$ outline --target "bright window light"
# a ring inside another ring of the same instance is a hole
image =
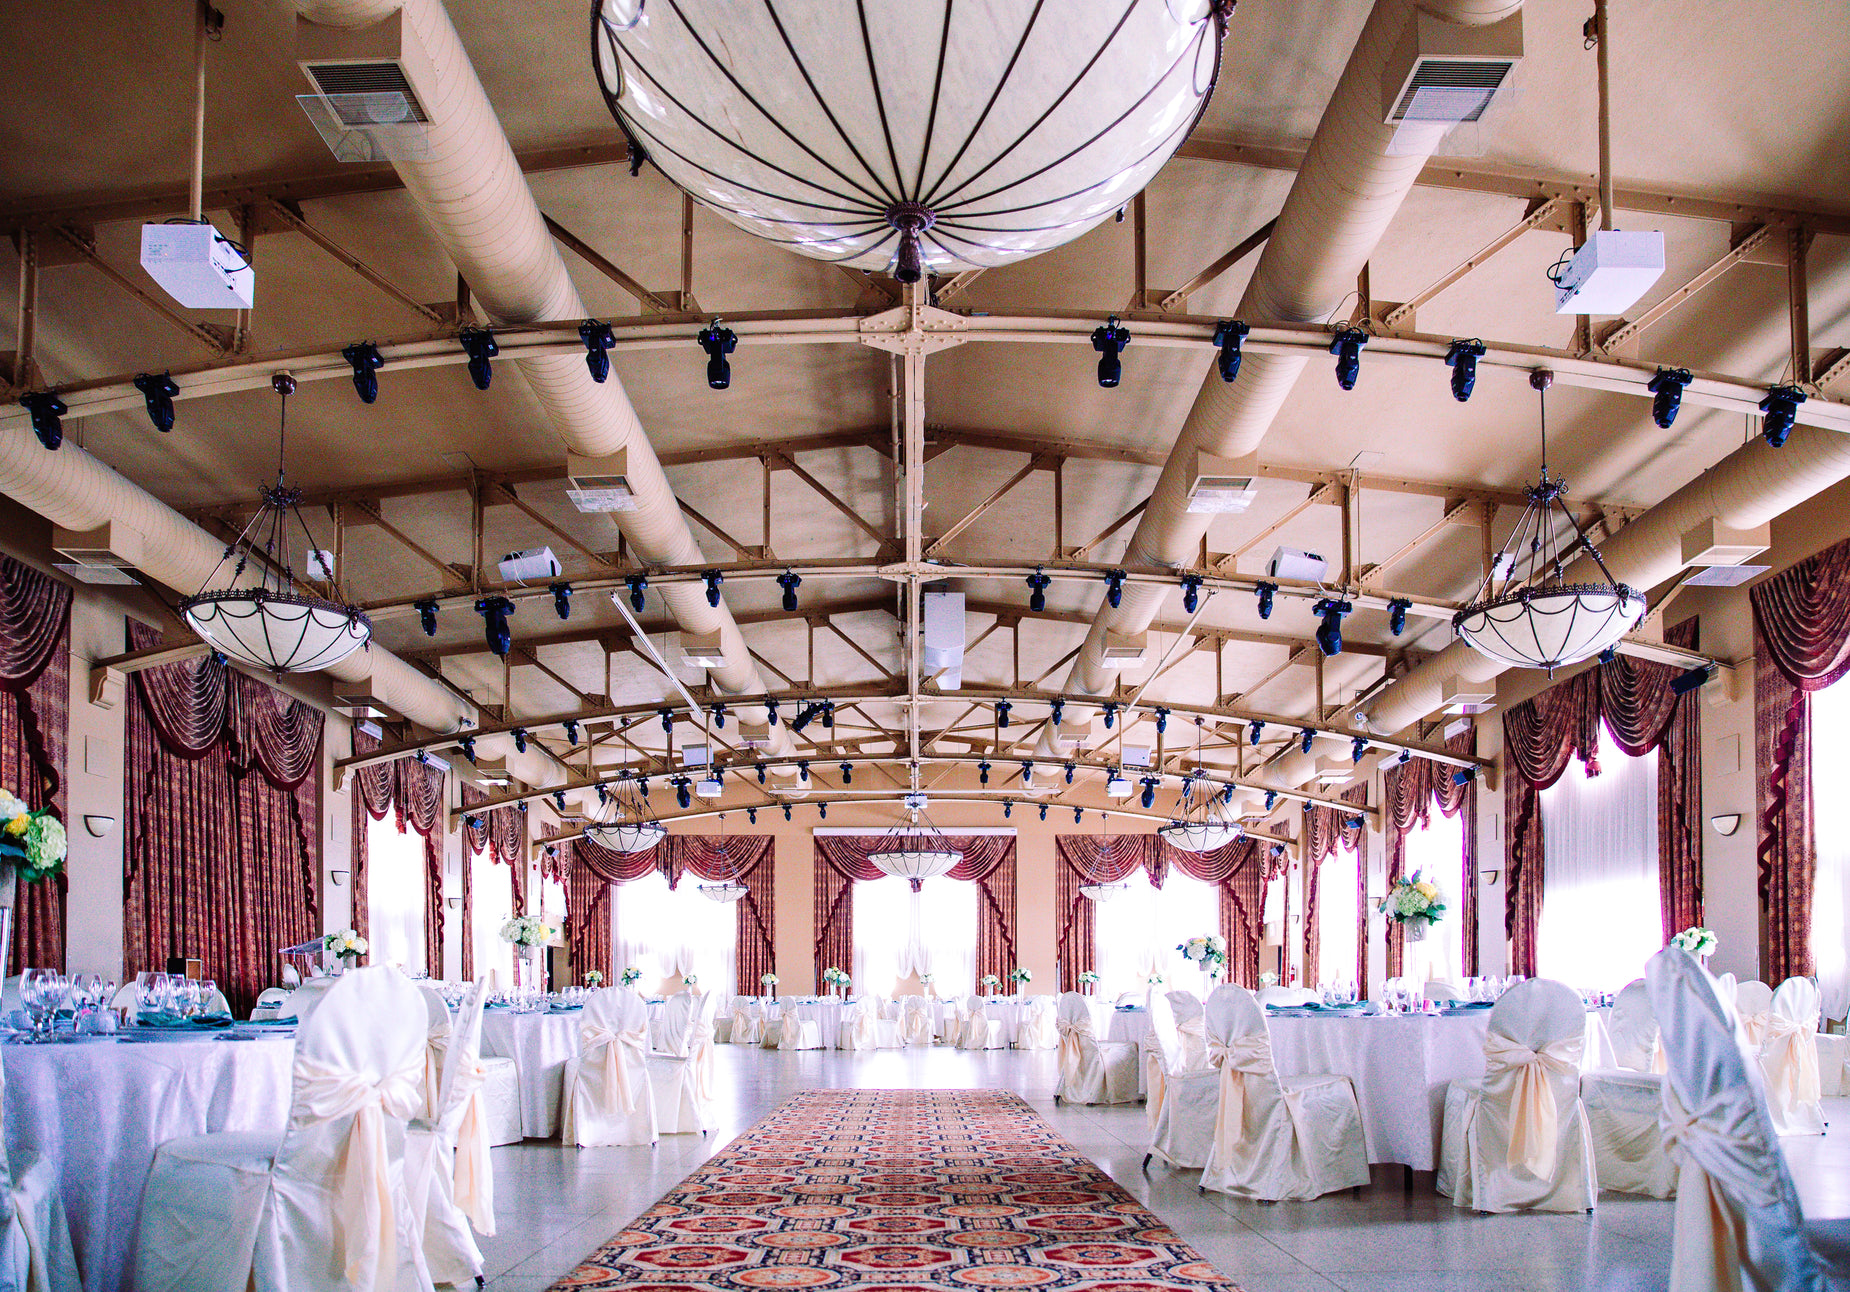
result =
[[[384,819],[367,819],[367,913],[372,963],[393,965],[408,972],[422,973],[426,970],[424,921],[425,887],[424,838],[413,832],[399,832],[394,813],[388,812]]]
[[[1841,791],[1850,776],[1850,684],[1840,683],[1812,696],[1811,705],[1813,811],[1818,867],[1813,890],[1811,946],[1826,1018],[1842,1017],[1850,1006],[1850,959],[1845,950],[1850,937],[1850,796]]]
[[[640,879],[615,886],[612,893],[613,945],[617,971],[632,965],[643,972],[638,987],[646,996],[681,991],[683,977],[693,974],[701,988],[728,996],[734,991],[738,903],[717,903],[699,893],[699,882],[689,875],[672,891],[661,871],[652,871]]]
[[[1150,974],[1161,973],[1165,990],[1184,989],[1201,995],[1205,981],[1199,969],[1185,960],[1176,948],[1190,937],[1220,933],[1219,894],[1215,886],[1170,869],[1162,889],[1152,888],[1147,872],[1138,867],[1125,881],[1127,890],[1109,902],[1096,906],[1095,941],[1101,994],[1110,999],[1125,993],[1144,994]]]
[[[903,878],[888,878],[853,884],[853,963],[848,968],[854,979],[853,992],[890,996],[918,991],[917,974],[932,972],[934,990],[939,997],[963,997],[975,991],[975,953],[979,893],[975,882],[938,878],[926,880],[916,896]]]

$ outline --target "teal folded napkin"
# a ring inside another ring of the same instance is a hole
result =
[[[187,1018],[165,1013],[139,1013],[136,1020],[137,1026],[149,1028],[180,1029],[216,1029],[230,1027],[233,1021],[228,1014],[199,1015]]]

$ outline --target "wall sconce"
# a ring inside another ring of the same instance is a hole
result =
[[[349,877],[349,872],[345,870],[332,870],[330,873],[330,879],[334,886],[345,886]]]
[[[1494,886],[1498,881],[1500,875],[1500,871],[1496,869],[1488,869],[1480,872],[1485,886]]]
[[[461,897],[448,897],[445,900],[447,908],[454,910],[460,908],[461,904]]]
[[[109,834],[116,824],[116,818],[112,816],[96,814],[86,814],[83,819],[86,830],[92,837],[101,838]]]
[[[1711,824],[1717,833],[1724,837],[1731,837],[1736,833],[1743,819],[1742,814],[1737,813],[1715,815],[1711,819]]]

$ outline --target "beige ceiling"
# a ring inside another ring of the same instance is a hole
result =
[[[1635,0],[1614,8],[1615,156],[1621,186],[1850,211],[1850,158],[1840,137],[1850,98],[1841,0],[1766,5]],[[127,3],[105,7],[15,6],[0,59],[0,224],[26,213],[178,189],[186,180],[190,22],[184,4]],[[1345,394],[1314,361],[1263,445],[1264,463],[1318,473],[1346,469],[1359,452],[1381,455],[1370,473],[1442,486],[1426,493],[1362,490],[1355,559],[1367,565],[1399,551],[1444,515],[1447,488],[1520,490],[1537,469],[1536,400],[1518,373],[1486,371],[1470,404],[1453,402],[1439,367],[1365,357],[1359,387]],[[458,366],[382,372],[380,402],[364,408],[343,380],[308,384],[290,407],[290,475],[311,491],[379,491],[384,518],[447,563],[472,560],[471,504],[462,488],[392,497],[391,486],[469,471],[543,471],[561,466],[563,446],[511,367],[479,394]],[[1064,467],[1065,544],[1083,544],[1148,493],[1211,359],[1208,351],[1131,343],[1122,388],[1100,390],[1082,346],[970,344],[927,364],[927,419],[935,428],[1092,445]],[[740,346],[729,392],[708,391],[690,327],[686,346],[622,352],[615,365],[681,497],[744,545],[762,545],[762,474],[755,457],[673,464],[672,455],[856,430],[886,444],[889,360],[861,346]],[[1310,136],[1367,11],[1361,0],[1249,1],[1233,16],[1220,82],[1197,141],[1299,144]],[[452,2],[449,8],[516,150],[618,140],[589,69],[584,4]],[[229,0],[224,40],[211,48],[207,188],[340,171],[300,111],[289,5]],[[1750,433],[1741,417],[1693,406],[1665,433],[1637,400],[1559,385],[1549,397],[1550,458],[1582,503],[1647,506],[1700,473]],[[138,411],[73,422],[72,439],[183,511],[249,501],[273,468],[277,399],[266,391],[184,403],[172,435],[156,435]],[[1595,151],[1594,56],[1582,47],[1580,0],[1530,0],[1515,91],[1456,146],[1460,167],[1589,178]],[[296,234],[260,237],[253,353],[413,336],[431,327]],[[198,364],[209,357],[197,344],[83,264],[44,270],[37,356],[51,384]],[[1163,170],[1146,193],[1148,285],[1176,286],[1278,212],[1291,172],[1184,155]],[[602,165],[533,175],[541,209],[653,290],[679,289],[681,199],[658,174]],[[1771,382],[1787,367],[1786,270],[1778,265],[1744,264],[1644,335],[1642,357]],[[780,619],[774,586],[740,581],[725,590],[774,686],[886,689],[905,661],[894,615],[860,608],[811,638],[806,623]],[[643,705],[669,694],[659,674],[632,652],[581,641],[547,646],[508,669],[483,650],[444,654],[444,676],[518,715],[576,709],[582,693]],[[1569,244],[1563,232],[1533,231],[1419,311],[1419,331],[1554,348],[1570,344],[1573,322],[1554,315],[1543,271]],[[706,211],[695,214],[693,291],[706,315],[777,309],[849,310],[861,291],[845,274],[753,239]],[[1122,311],[1133,290],[1134,222],[1127,218],[1019,265],[986,273],[952,304],[977,311]],[[1370,265],[1375,300],[1403,300],[1523,217],[1523,198],[1420,186],[1403,206]],[[455,269],[400,191],[307,201],[306,218],[420,301],[451,300]],[[1051,615],[992,633],[965,661],[966,687],[1057,686],[1099,600],[1098,585],[1062,581],[1047,593]],[[949,544],[950,557],[1032,563],[1054,555],[1052,474],[1040,471]],[[775,475],[769,539],[779,560],[874,558],[878,545],[805,483]],[[354,526],[344,538],[345,577],[356,599],[400,602],[445,586],[438,571],[378,527]],[[1219,694],[1279,715],[1314,711],[1312,667],[1279,672],[1290,646],[1234,641],[1221,652]],[[939,534],[1026,464],[1028,454],[958,445],[927,467],[928,530]],[[862,444],[797,453],[800,465],[881,533],[897,525],[890,457]],[[1397,563],[1384,585],[1439,599],[1467,596],[1480,573],[1478,531],[1455,525]],[[1822,356],[1850,347],[1850,246],[1822,234],[1810,251],[1811,347]],[[1641,310],[1729,250],[1729,224],[1657,214],[1625,219],[1667,233],[1670,267]],[[1308,485],[1289,476],[1263,479],[1253,508],[1215,522],[1209,552],[1238,552],[1303,499]],[[1316,623],[1301,601],[1260,622],[1249,597],[1214,597],[1195,626],[1306,639]],[[486,554],[552,542],[577,578],[607,573],[512,505],[487,510]],[[1259,541],[1237,568],[1254,574],[1276,543],[1339,553],[1341,511],[1314,505]],[[615,527],[572,510],[557,479],[519,485],[521,499],[597,553],[616,552]],[[403,608],[380,614],[379,638],[397,651],[480,645],[480,620],[459,605],[430,642]],[[1204,650],[1161,674],[1145,701],[1210,705],[1217,697],[1214,655]],[[621,623],[589,595],[561,625],[544,597],[522,602],[516,640]],[[1442,621],[1420,620],[1396,642],[1379,612],[1359,611],[1345,628],[1352,641],[1430,652],[1450,638]],[[808,579],[803,612],[894,600],[882,579]],[[565,255],[587,307],[605,318],[635,314],[635,301],[572,253]],[[1351,653],[1327,662],[1325,700],[1343,701],[1381,675],[1382,655]],[[1251,258],[1190,298],[1189,313],[1212,317],[1233,311]],[[134,219],[96,226],[99,254],[137,278]],[[1019,581],[957,580],[974,601],[1026,609]],[[732,547],[696,523],[706,558],[729,563]],[[1098,545],[1090,559],[1117,560],[1129,528]],[[948,723],[965,705],[932,704],[926,726]],[[0,317],[13,317],[17,285],[0,281]],[[661,745],[653,720],[630,733],[645,748]],[[887,702],[865,712],[893,726],[900,710]],[[1495,526],[1499,542],[1517,514],[1504,507]],[[1159,618],[1184,622],[1178,593]],[[973,642],[993,615],[970,614]]]

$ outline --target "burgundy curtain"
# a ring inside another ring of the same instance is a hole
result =
[[[0,784],[35,810],[51,807],[53,815],[70,826],[62,799],[68,744],[71,588],[8,557],[0,557]],[[65,900],[69,879],[62,869],[56,876],[18,885],[7,969],[14,974],[27,967],[66,969]]]
[[[992,974],[1000,978],[1017,965],[1017,898],[1015,837],[1007,835],[945,836],[949,846],[963,853],[963,858],[946,877],[976,883],[979,903],[975,971],[978,978]],[[851,968],[853,935],[852,883],[871,882],[887,877],[866,858],[881,846],[884,835],[871,835],[819,835],[814,837],[814,968],[818,984],[824,967]]]
[[[319,931],[318,895],[321,713],[207,657],[138,672],[127,717],[124,952],[124,973],[164,969],[168,956],[197,957],[225,992],[235,1013],[248,1013],[258,993],[275,979],[277,949],[311,940]],[[161,643],[158,631],[130,622],[129,648],[142,650]]]
[[[1683,670],[1676,666],[1618,657],[1569,679],[1510,709],[1505,715],[1506,933],[1510,940],[1510,972],[1535,974],[1535,942],[1545,881],[1544,842],[1538,795],[1558,781],[1572,757],[1579,757],[1590,775],[1598,775],[1598,733],[1602,722],[1620,750],[1635,758],[1658,750],[1660,886],[1664,940],[1700,918],[1700,796],[1699,691],[1677,696],[1670,685]],[[1666,634],[1666,642],[1693,648],[1697,624],[1693,619],[1681,622]]]
[[[1363,827],[1347,823],[1354,814],[1318,805],[1306,811],[1300,863],[1304,879],[1303,944],[1304,986],[1321,982],[1319,913],[1322,863],[1335,854],[1339,847],[1358,855],[1358,876],[1365,874],[1366,867],[1360,860]],[[1357,983],[1366,984],[1367,950],[1367,916],[1364,881],[1357,890],[1365,896],[1358,898]],[[1358,808],[1366,807],[1368,783],[1362,782],[1345,789],[1338,797]]]
[[[737,881],[748,890],[737,902],[736,991],[756,996],[764,974],[775,972],[774,841],[770,835],[672,835],[642,853],[617,853],[582,837],[572,843],[573,884],[568,899],[568,936],[573,938],[574,962],[608,970],[612,953],[608,898],[609,888],[660,870],[674,889],[687,873],[704,882]],[[581,944],[590,960],[578,961]]]
[[[1456,919],[1460,919],[1462,974],[1475,977],[1480,963],[1477,880],[1477,782],[1474,777],[1461,786],[1454,781],[1454,766],[1423,758],[1414,758],[1390,765],[1383,774],[1388,885],[1404,877],[1407,836],[1431,823],[1431,809],[1436,806],[1445,817],[1462,817],[1461,887],[1455,898]],[[1391,921],[1386,930],[1387,977],[1397,977],[1404,973],[1404,925]],[[1448,751],[1462,755],[1476,755],[1477,733],[1474,726],[1446,741]]]
[[[1750,590],[1755,632],[1756,761],[1758,800],[1758,889],[1761,913],[1761,977],[1773,982],[1814,972],[1810,945],[1811,903],[1817,860],[1811,785],[1811,720],[1809,696],[1850,675],[1850,540],[1804,560]]]
[[[1096,915],[1091,902],[1078,891],[1083,884],[1120,882],[1141,866],[1155,887],[1161,887],[1170,868],[1216,886],[1218,893],[1218,931],[1228,944],[1231,981],[1256,987],[1262,937],[1265,884],[1276,875],[1268,839],[1250,836],[1202,854],[1177,850],[1154,834],[1133,835],[1056,835],[1057,952],[1062,990],[1078,990],[1078,974],[1094,969],[1096,962]]]
[[[612,885],[594,872],[579,855],[578,840],[562,846],[568,857],[566,933],[574,969],[581,983],[592,969],[602,973],[607,983],[615,983],[611,926],[610,893]]]

